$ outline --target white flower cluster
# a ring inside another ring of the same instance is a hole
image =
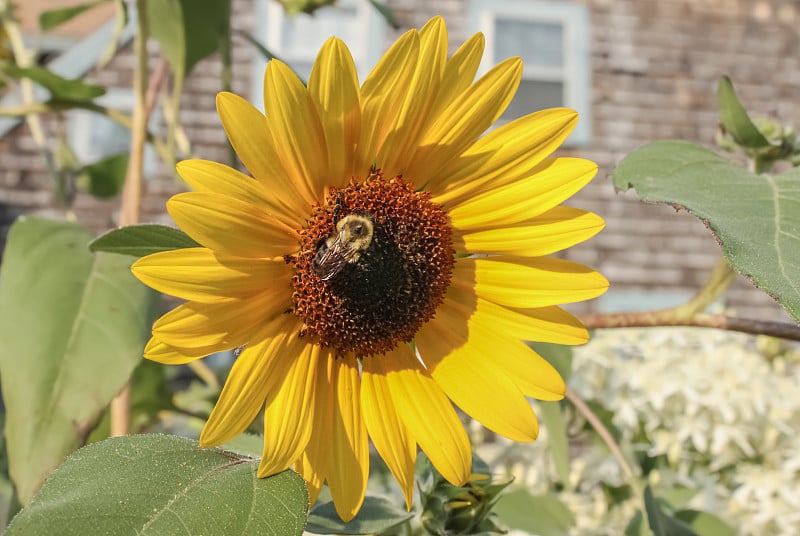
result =
[[[621,437],[620,443],[630,461],[637,449],[666,458],[667,468],[648,475],[653,486],[679,486],[697,490],[687,506],[714,513],[745,535],[800,534],[800,367],[780,356],[766,357],[757,346],[755,337],[707,329],[663,328],[655,329],[608,330],[596,333],[589,345],[575,349],[570,387],[586,401],[594,401],[613,413],[612,423]],[[607,450],[596,444],[571,445],[572,455],[570,481],[575,491],[559,494],[576,516],[575,534],[621,533],[637,505],[632,501],[609,512],[608,497],[598,492],[600,485],[619,486],[627,480]],[[513,448],[496,444],[487,453],[486,460],[507,464],[508,470],[535,493],[544,491],[556,476],[544,441]]]

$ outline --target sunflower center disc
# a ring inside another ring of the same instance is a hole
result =
[[[301,247],[298,255],[289,259],[295,266],[296,272],[292,279],[294,311],[304,322],[303,334],[318,336],[322,345],[335,348],[338,354],[353,353],[359,357],[385,353],[405,341],[410,341],[421,326],[432,318],[449,285],[454,263],[454,253],[447,216],[441,207],[430,201],[430,193],[414,191],[413,186],[399,177],[386,181],[378,171],[362,182],[354,178],[346,188],[331,188],[324,205],[316,207],[305,229],[301,230]]]

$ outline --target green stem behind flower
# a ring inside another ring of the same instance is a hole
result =
[[[148,33],[146,11],[146,0],[137,0],[136,4],[138,14],[137,21],[138,27],[134,42],[134,49],[137,61],[134,77],[134,93],[135,97],[131,130],[131,147],[121,204],[119,222],[120,227],[138,223],[140,209],[144,148],[148,117],[147,97],[148,93],[148,60],[147,43]],[[129,434],[130,416],[130,382],[128,382],[117,397],[112,400],[110,409],[111,415],[111,436],[120,436]],[[151,88],[153,92],[158,88]]]
[[[611,433],[601,420],[589,407],[577,393],[568,387],[567,387],[565,396],[586,419],[592,427],[606,444],[614,457],[623,471],[632,490],[634,495],[640,503],[641,512],[645,512],[643,500],[643,490],[631,466],[628,462],[623,454],[619,445],[614,439]]]

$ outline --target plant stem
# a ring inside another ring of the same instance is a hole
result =
[[[117,123],[128,128],[132,127],[132,117],[118,110],[87,101],[74,101],[54,99],[46,103],[37,102],[5,107],[0,107],[0,117],[13,117],[37,113],[47,113],[70,109],[81,109],[100,114]],[[147,130],[144,137],[148,143],[152,144],[159,156],[165,163],[171,161],[165,144]]]
[[[204,361],[196,360],[198,361],[190,361],[187,365],[195,374],[200,379],[201,379],[207,386],[219,391],[220,386],[216,376]]]
[[[67,198],[64,194],[66,187],[63,176],[59,173],[53,152],[48,149],[41,120],[37,111],[32,110],[24,114],[26,123],[31,133],[31,137],[45,160],[46,167],[54,181],[55,185],[58,204],[67,210],[68,215],[70,209]],[[34,66],[35,60],[35,55],[33,51],[27,49],[19,26],[12,16],[7,16],[1,22],[12,49],[17,65],[24,68]],[[34,86],[32,80],[23,77],[19,82],[23,105],[34,103]]]
[[[580,396],[576,393],[571,388],[567,387],[565,396],[586,419],[605,443],[623,471],[634,494],[641,503],[640,507],[644,513],[643,491],[632,468],[624,456],[619,446],[608,429],[602,422],[598,416],[594,413]]]
[[[695,315],[702,312],[723,294],[734,280],[736,276],[736,272],[732,269],[728,260],[723,256],[719,261],[713,271],[710,279],[686,304],[676,307],[673,309],[677,317],[690,318]]]
[[[24,68],[33,66],[35,58],[34,53],[26,48],[24,42],[19,26],[14,20],[8,18],[2,21],[17,64]],[[31,132],[31,135],[37,146],[43,149],[46,147],[46,142],[41,121],[37,113],[32,111],[26,114],[26,121]],[[34,102],[34,91],[33,82],[29,79],[23,78],[19,81],[21,90],[23,103],[28,104]]]
[[[766,335],[789,340],[800,341],[800,326],[789,323],[754,320],[719,314],[698,313],[689,317],[681,317],[676,315],[673,309],[618,313],[599,313],[580,316],[581,321],[587,329],[597,329],[639,327],[654,327],[677,326],[699,327],[721,329],[757,335]]]
[[[134,76],[134,91],[135,99],[133,109],[131,131],[131,147],[120,210],[119,225],[124,226],[138,223],[140,210],[144,147],[147,128],[148,96],[155,93],[158,88],[154,85],[148,88],[148,60],[147,43],[148,33],[146,11],[146,0],[136,0],[138,28],[134,39],[134,49],[137,60]],[[123,388],[119,395],[112,400],[110,409],[111,415],[111,436],[121,436],[129,434],[130,420],[130,394],[131,386],[129,381]],[[149,100],[154,101],[154,95]]]

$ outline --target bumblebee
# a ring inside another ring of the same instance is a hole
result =
[[[314,272],[323,281],[327,281],[338,275],[347,264],[355,264],[359,259],[361,255],[371,244],[374,232],[374,225],[371,219],[364,215],[349,214],[336,223],[336,234],[325,239],[320,245],[314,257]]]

